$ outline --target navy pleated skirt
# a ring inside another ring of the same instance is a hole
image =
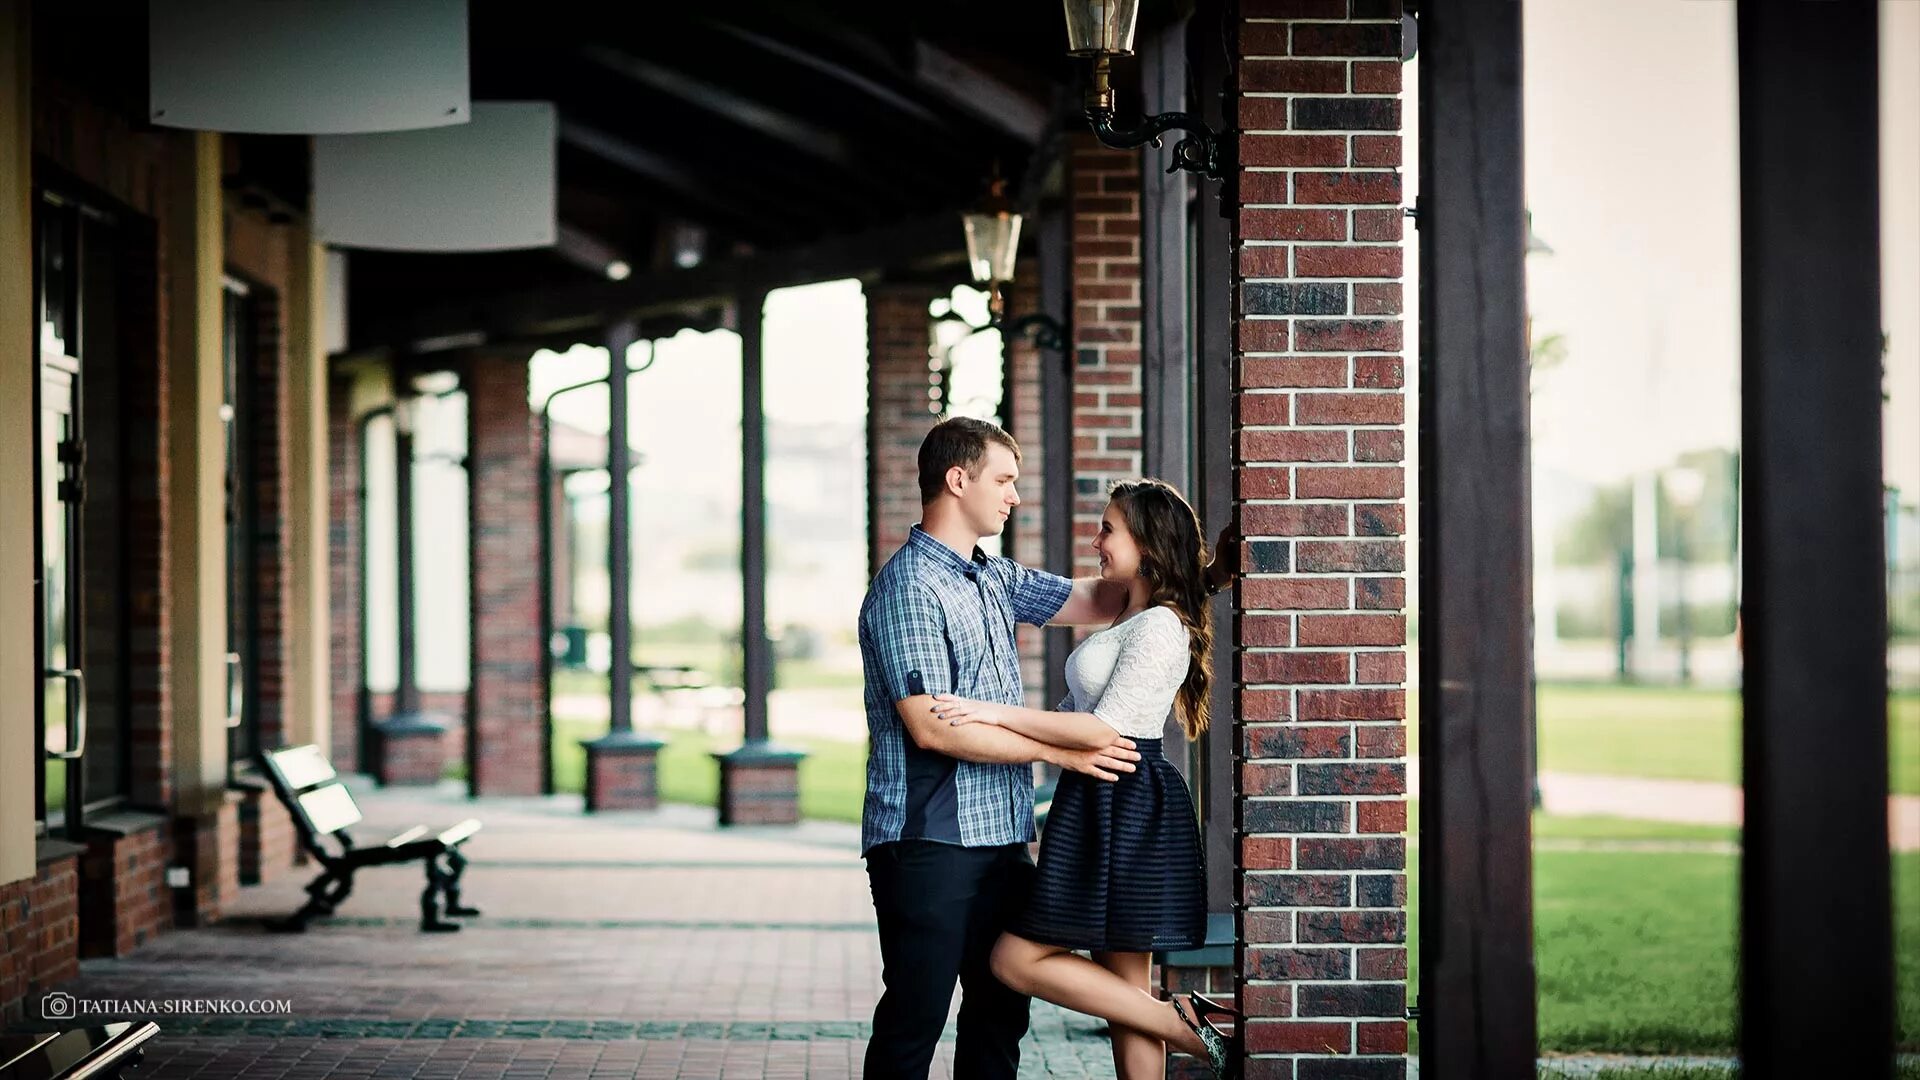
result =
[[[1135,771],[1110,782],[1070,772],[1059,779],[1041,837],[1037,871],[1029,903],[1009,930],[1025,939],[1079,950],[1141,952],[1196,948],[1204,943],[1206,927],[1204,857],[1189,791],[1179,773],[1162,754],[1161,740],[1135,740],[1141,758]]]

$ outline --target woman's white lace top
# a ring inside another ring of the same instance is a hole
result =
[[[1166,722],[1190,665],[1189,633],[1177,614],[1166,606],[1155,606],[1085,638],[1070,654],[1065,668],[1069,696],[1060,704],[1063,711],[1090,712],[1122,736],[1135,739],[1161,739]]]

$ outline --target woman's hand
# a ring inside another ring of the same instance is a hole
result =
[[[962,698],[951,694],[939,694],[934,696],[935,701],[934,712],[936,717],[947,719],[951,725],[956,726],[967,723],[985,723],[1000,726],[1005,716],[1005,707],[999,704]]]

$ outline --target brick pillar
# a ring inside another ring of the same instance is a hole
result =
[[[1395,0],[1243,0],[1237,29],[1238,83],[1231,107],[1240,133],[1235,278],[1237,517],[1248,541],[1232,631],[1238,740],[1246,755],[1237,779],[1242,831],[1237,879],[1240,1000],[1247,1013],[1248,1076],[1398,1078],[1405,1075],[1406,882],[1404,437],[1400,142],[1400,4]]]
[[[1074,363],[1071,374],[1073,398],[1073,575],[1096,576],[1099,563],[1090,546],[1106,507],[1108,487],[1115,481],[1142,475],[1141,235],[1140,152],[1111,150],[1099,144],[1090,133],[1073,136],[1069,158],[1073,316],[1071,330]]]
[[[360,703],[363,677],[361,649],[363,585],[362,579],[361,458],[360,432],[352,414],[352,379],[342,375],[327,379],[327,415],[329,467],[329,549],[330,689],[332,746],[328,749],[335,768],[342,772],[362,772],[365,763],[360,761]]]
[[[528,359],[520,353],[473,356],[462,377],[468,394],[470,511],[472,702],[469,786],[474,795],[538,795],[543,789],[546,698],[541,669],[539,613],[539,538],[538,439],[528,400]]]
[[[286,359],[280,297],[271,289],[257,288],[253,294],[253,363],[247,421],[250,434],[256,520],[254,549],[257,634],[252,644],[259,689],[249,706],[258,719],[260,747],[272,750],[284,745],[291,674],[288,634],[291,607],[290,542],[287,526],[289,492],[287,480],[288,429]]]
[[[1002,550],[1023,565],[1053,570],[1061,569],[1046,566],[1044,546],[1045,533],[1044,434],[1046,419],[1041,396],[1042,364],[1059,359],[1043,352],[1025,335],[1005,341],[1005,398],[1002,409],[1009,431],[1021,446],[1022,458],[1018,488],[1022,502],[1012,517],[1012,545]],[[1017,627],[1017,642],[1028,706],[1048,709],[1055,703],[1043,700],[1046,681],[1043,629],[1022,624]],[[1023,259],[1017,265],[1015,279],[1006,290],[1006,321],[1042,310],[1037,259]]]
[[[943,292],[930,284],[881,284],[866,289],[869,358],[868,477],[868,538],[870,573],[876,573],[905,541],[910,527],[921,519],[916,455],[921,441],[940,417],[929,409],[931,326],[928,305]]]
[[[127,646],[126,653],[131,775],[130,802],[145,806],[169,806],[173,799],[170,592],[173,577],[167,541],[169,459],[167,365],[160,315],[159,237],[151,219],[132,219],[124,226],[123,277],[117,300],[118,310],[121,389],[126,428],[121,453],[124,467],[117,482],[124,499]]]

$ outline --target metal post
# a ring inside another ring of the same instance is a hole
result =
[[[1888,804],[1886,581],[1883,570],[1878,61],[1876,6],[1743,2],[1737,11],[1742,279],[1742,442],[1745,467],[1743,563],[1746,661],[1742,710],[1745,812],[1742,877],[1740,1058],[1749,1077],[1891,1076],[1895,995]]]
[[[738,295],[736,311],[742,343],[742,557],[744,681],[744,740],[750,744],[768,741],[768,700],[773,678],[773,660],[766,624],[766,533],[765,476],[766,444],[763,399],[763,325],[764,291],[750,289]]]
[[[396,551],[398,663],[396,697],[393,711],[396,717],[418,714],[420,705],[416,674],[415,639],[416,626],[415,605],[413,518],[413,439],[410,423],[395,423],[395,463]]]
[[[1071,427],[1073,343],[1071,328],[1070,238],[1067,214],[1057,206],[1044,209],[1038,222],[1040,309],[1067,327],[1066,347],[1059,351],[1041,350],[1041,406],[1046,418],[1042,425],[1044,452],[1043,566],[1058,573],[1070,573],[1072,554],[1074,483]],[[1049,708],[1066,695],[1065,663],[1072,646],[1072,631],[1066,627],[1044,629],[1045,699]]]
[[[630,319],[617,322],[607,328],[609,411],[608,456],[609,494],[608,556],[610,588],[609,623],[610,651],[610,736],[632,732],[632,678],[633,672],[631,594],[632,590],[630,498],[631,454],[628,432],[628,371],[626,354],[638,335],[637,323]]]

